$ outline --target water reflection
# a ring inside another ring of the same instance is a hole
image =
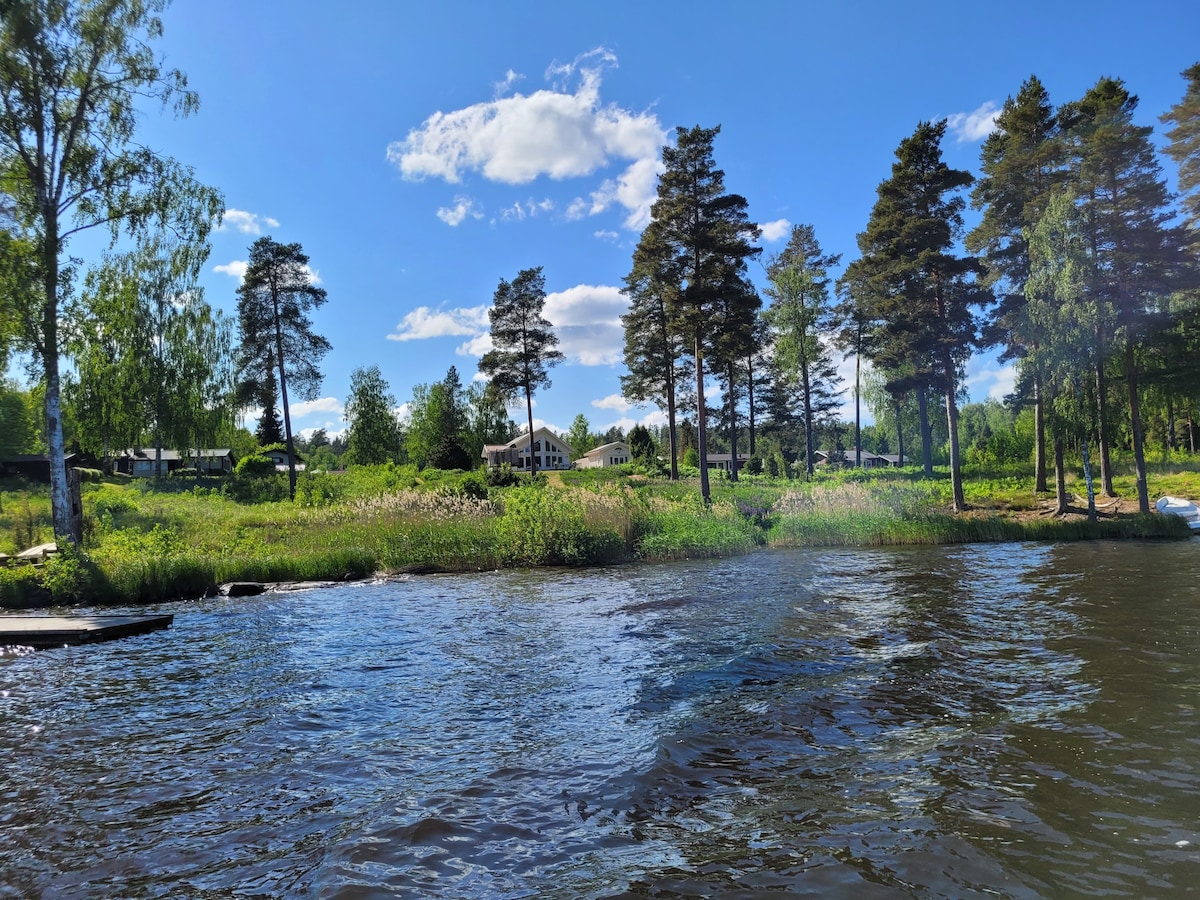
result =
[[[171,631],[97,647],[0,658],[0,896],[185,895],[354,896],[700,896],[780,890],[837,896],[1145,894],[1183,891],[1194,880],[1199,616],[1187,590],[1196,580],[1195,548],[1185,544],[1078,544],[768,553],[733,560],[599,571],[420,578],[389,585],[177,606]]]

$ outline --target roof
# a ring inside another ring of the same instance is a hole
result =
[[[145,449],[137,448],[127,448],[118,454],[119,458],[126,458],[138,460],[153,460],[157,459],[157,450],[154,448]],[[165,461],[177,461],[181,458],[179,453],[175,450],[163,448],[161,451],[161,458]]]
[[[549,429],[544,426],[536,429],[533,433],[533,439],[551,438],[561,444],[568,455],[575,456],[574,451],[566,441]],[[528,432],[519,435],[503,446],[505,448],[520,448],[528,446],[530,439]]]
[[[201,449],[199,452],[199,457],[207,457],[218,458],[233,455],[234,451],[230,448],[219,448],[217,449]],[[197,457],[196,449],[192,449],[187,452],[188,457]]]
[[[581,456],[588,457],[598,455],[618,447],[628,448],[628,441],[621,440],[604,444],[586,452]]]

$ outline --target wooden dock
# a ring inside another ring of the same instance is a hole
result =
[[[136,616],[126,615],[89,615],[85,616],[0,616],[0,646],[27,646],[39,649],[104,641],[142,634],[167,628],[173,623],[173,615]]]

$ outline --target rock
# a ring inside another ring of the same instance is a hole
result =
[[[256,582],[232,582],[221,585],[218,589],[218,593],[223,596],[234,597],[256,596],[265,592],[267,587],[264,584]]]

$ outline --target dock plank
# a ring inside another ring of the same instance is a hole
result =
[[[16,645],[43,648],[99,642],[148,633],[170,627],[174,615],[135,616],[127,615],[89,615],[85,616],[0,616],[0,646]]]

